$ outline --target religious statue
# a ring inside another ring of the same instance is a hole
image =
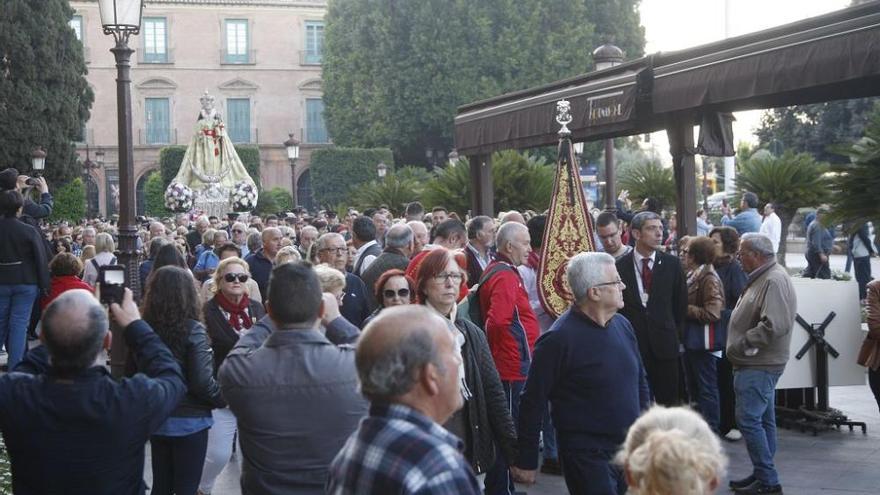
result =
[[[190,188],[195,198],[195,206],[207,214],[224,215],[233,207],[230,197],[236,190],[245,188],[256,192],[256,185],[246,170],[226,132],[224,123],[214,104],[215,98],[206,91],[200,99],[201,107],[194,135],[187,149],[178,172],[172,182],[172,186],[176,183]]]

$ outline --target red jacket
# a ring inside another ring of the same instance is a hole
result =
[[[93,293],[92,287],[75,275],[69,276],[53,276],[50,281],[50,289],[48,294],[41,299],[41,309],[45,309],[53,300],[66,291],[74,289],[83,289]]]
[[[489,346],[499,374],[502,381],[525,381],[527,377],[535,342],[540,334],[540,328],[529,302],[527,293],[519,273],[505,257],[499,254],[496,261],[489,264],[483,272],[488,273],[499,263],[507,264],[510,269],[502,269],[491,276],[479,289],[479,297]]]

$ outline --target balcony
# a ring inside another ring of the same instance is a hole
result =
[[[299,50],[299,64],[303,66],[320,66],[322,63],[322,53],[315,53],[314,51],[306,50]]]
[[[178,129],[151,129],[139,128],[137,131],[137,145],[154,146],[159,146],[174,145],[178,144]]]
[[[248,50],[244,53],[229,53],[226,49],[220,50],[220,60],[221,65],[252,65],[256,64],[256,50]]]

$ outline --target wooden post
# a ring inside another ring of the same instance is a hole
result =
[[[468,157],[470,167],[471,187],[471,216],[483,215],[494,217],[494,196],[490,155],[473,155]]]
[[[677,234],[678,238],[688,235],[696,235],[696,211],[697,207],[693,127],[692,120],[686,117],[671,122],[667,127],[667,133],[670,145],[670,150],[673,160],[673,166],[676,188]]]

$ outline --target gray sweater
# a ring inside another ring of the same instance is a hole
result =
[[[790,277],[785,269],[774,261],[759,268],[750,273],[748,282],[731,315],[728,327],[727,356],[734,368],[749,368],[773,371],[782,371],[788,361],[791,335],[797,308],[796,294]],[[746,355],[747,349],[758,349],[757,354],[750,356]]]

